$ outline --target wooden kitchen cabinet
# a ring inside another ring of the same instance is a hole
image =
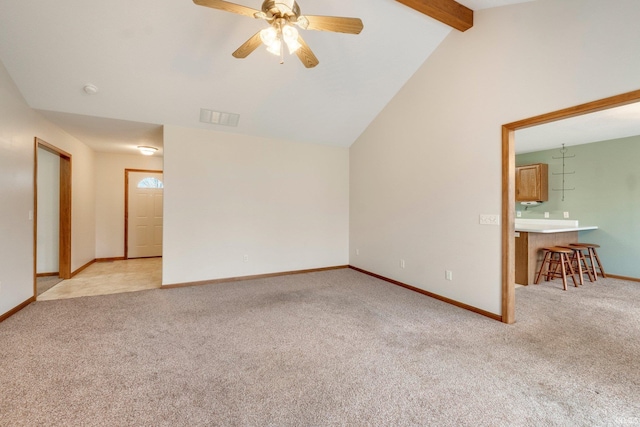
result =
[[[516,167],[516,202],[537,201],[548,201],[548,165],[543,163],[527,165]]]

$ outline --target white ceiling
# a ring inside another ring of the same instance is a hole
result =
[[[261,48],[242,61],[234,58],[230,54],[252,35],[265,26],[263,21],[195,5],[191,0],[113,0],[106,2],[79,0],[1,0],[0,5],[0,58],[30,106],[97,151],[131,152],[137,144],[162,147],[162,125],[167,124],[349,147],[446,36],[450,28],[393,0],[351,0],[299,1],[303,14],[360,17],[365,25],[360,36],[306,30],[301,33],[320,61],[315,69],[305,69],[295,56],[287,57],[284,64]],[[235,128],[199,123],[200,108],[240,114],[239,126]],[[529,0],[458,0],[474,10],[523,2]],[[88,96],[81,88],[88,83],[98,86],[98,94]],[[260,10],[261,0],[244,0],[237,2]]]
[[[570,146],[640,135],[640,102],[583,115],[550,123],[516,131],[515,140],[515,148],[517,154],[560,148],[564,145]]]

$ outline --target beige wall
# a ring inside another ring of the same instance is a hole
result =
[[[170,284],[342,265],[348,263],[348,149],[307,144],[170,126],[164,126],[165,184],[163,283]]]
[[[454,31],[425,63],[351,148],[350,157],[350,264],[497,314],[501,314],[501,232],[498,226],[479,225],[479,214],[501,214],[501,124],[640,88],[640,25],[640,9],[636,0],[608,2],[597,0],[540,0],[513,6],[477,12],[474,28],[464,33]],[[453,281],[445,281],[445,270],[453,271]],[[405,269],[399,267],[399,259],[405,259]]]
[[[0,316],[33,296],[33,275],[34,271],[33,248],[33,221],[29,219],[29,212],[34,210],[33,178],[34,174],[34,136],[40,138],[72,155],[72,269],[77,269],[95,258],[94,156],[93,151],[83,144],[46,120],[27,105],[3,65],[0,62],[0,204],[2,211],[0,218],[0,290]]]
[[[130,155],[96,152],[95,172],[96,186],[96,258],[112,258],[124,256],[124,200],[125,194],[124,185],[124,169],[163,170],[163,158],[156,156]]]

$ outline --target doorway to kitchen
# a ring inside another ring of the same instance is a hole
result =
[[[504,323],[515,323],[515,233],[514,228],[515,220],[514,216],[515,196],[515,131],[573,117],[596,112],[633,103],[640,101],[640,90],[639,90],[599,100],[507,124],[502,126],[502,213],[503,217],[502,230],[502,319]]]
[[[71,278],[71,154],[64,151],[36,137],[34,145],[34,208],[33,212],[34,228],[34,297],[63,280]]]

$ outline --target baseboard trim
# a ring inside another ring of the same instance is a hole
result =
[[[350,268],[347,264],[340,266],[336,266],[312,269],[272,273],[255,275],[235,277],[200,281],[171,284],[162,286],[162,289],[169,289],[216,284],[239,281],[259,279],[275,277],[310,273],[327,271]]]
[[[36,301],[36,297],[32,297],[27,300],[11,310],[4,314],[0,315],[0,323],[12,316],[30,304]]]
[[[49,272],[47,273],[40,273],[36,274],[36,277],[50,277],[59,276],[59,272]]]
[[[640,278],[629,277],[611,274],[606,272],[607,278],[613,278],[623,280],[631,281],[636,282],[640,282]]]
[[[96,262],[96,259],[92,259],[94,260],[90,261],[73,272],[72,272],[71,276],[72,278],[87,268],[91,265]]]
[[[97,258],[95,261],[95,262],[100,263],[112,262],[117,261],[123,261],[127,259],[124,257],[113,257],[111,258]]]
[[[419,288],[373,273],[350,265],[349,268],[362,273],[410,290],[424,295],[444,302],[469,311],[473,312],[498,321],[502,322],[502,316],[459,302]]]

